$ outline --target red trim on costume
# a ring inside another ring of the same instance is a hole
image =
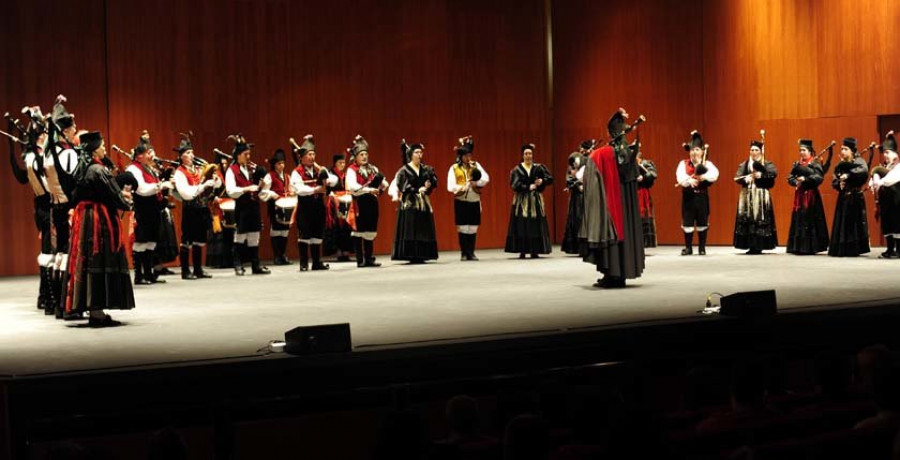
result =
[[[607,200],[607,207],[617,233],[618,241],[624,241],[624,219],[623,214],[621,188],[617,164],[614,149],[610,146],[604,146],[594,151],[590,156],[602,177]]]
[[[652,199],[650,194],[650,190],[646,188],[638,188],[638,195],[640,214],[641,218],[648,218],[652,217]]]
[[[187,179],[189,185],[194,186],[200,184],[201,176],[202,172],[200,171],[194,173],[189,170],[186,166],[182,165],[178,167],[178,170],[182,172]]]

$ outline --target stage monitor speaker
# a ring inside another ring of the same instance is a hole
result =
[[[349,323],[306,326],[300,326],[285,332],[285,352],[291,354],[309,354],[351,352],[351,339]]]
[[[763,291],[755,291],[741,292],[722,297],[720,301],[720,314],[726,316],[731,316],[740,318],[753,319],[767,318],[775,315],[777,311],[777,304],[775,290],[765,290]]]

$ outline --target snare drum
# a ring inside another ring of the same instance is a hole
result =
[[[297,204],[297,197],[283,197],[275,200],[275,219],[279,224],[286,225],[290,225],[293,214]]]
[[[223,219],[222,226],[225,228],[234,229],[237,227],[235,211],[235,200],[228,198],[224,198],[219,203],[219,207],[223,214]]]

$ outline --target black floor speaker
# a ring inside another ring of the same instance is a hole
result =
[[[307,326],[300,326],[285,332],[285,353],[301,355],[306,354],[331,353],[347,352],[351,351],[350,323]]]
[[[764,290],[762,291],[755,291],[741,292],[722,297],[720,301],[720,315],[752,319],[766,318],[774,316],[777,311],[777,304],[775,290]]]

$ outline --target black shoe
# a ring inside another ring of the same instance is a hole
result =
[[[625,279],[623,278],[605,276],[604,278],[598,281],[600,285],[599,287],[606,289],[625,288]]]
[[[266,267],[261,265],[259,266],[252,267],[251,273],[255,275],[263,274],[266,275],[271,273],[269,269]]]
[[[193,275],[196,279],[208,279],[212,278],[212,275],[200,270],[195,269]]]
[[[133,285],[151,285],[154,283],[150,280],[142,277],[135,277]]]
[[[158,276],[155,276],[149,279],[149,280],[151,284],[165,284],[167,280],[159,279]]]
[[[92,316],[88,319],[88,326],[92,328],[115,327],[120,326],[122,323],[118,321],[114,320],[108,315],[104,315],[103,319],[99,319]]]
[[[751,255],[758,255],[762,253],[762,250],[758,249],[750,249],[744,254]]]
[[[480,259],[473,253],[469,253],[467,256],[467,260],[470,261],[477,261]]]
[[[706,252],[705,247],[700,247],[698,253],[700,255],[706,255]]]
[[[683,256],[692,255],[693,253],[693,252],[692,248],[685,248],[681,250],[681,255]]]
[[[525,259],[526,257],[525,253],[520,253],[518,258],[521,259]]]
[[[56,311],[56,319],[60,319],[64,321],[76,321],[85,319],[81,312],[65,312],[63,309],[59,308]]]
[[[881,259],[892,259],[900,257],[897,252],[888,250],[880,254],[879,257]]]
[[[286,258],[286,256],[280,255],[282,256],[275,257],[273,262],[275,266],[279,266],[290,265],[291,261]]]
[[[234,268],[236,277],[237,276],[244,276],[245,274],[245,270],[243,266],[235,266]]]
[[[158,270],[154,270],[154,274],[157,276],[164,275],[172,275],[176,273],[174,272],[167,267],[163,266],[162,269]]]
[[[311,269],[314,271],[324,270],[328,270],[330,268],[329,264],[324,263],[320,262],[314,262]]]
[[[533,253],[530,255],[531,259],[537,259],[539,258],[539,254],[535,253]]]
[[[181,277],[181,279],[186,280],[197,280],[195,279],[199,278],[190,272],[182,272]]]
[[[379,267],[382,265],[381,264],[376,262],[374,258],[365,261],[363,266],[366,267]]]

